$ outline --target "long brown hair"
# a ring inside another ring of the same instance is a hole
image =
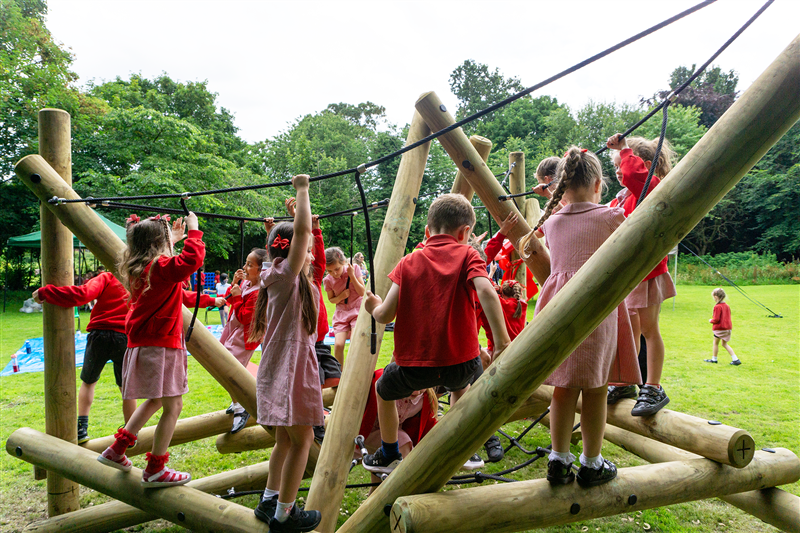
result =
[[[301,312],[301,318],[304,329],[311,335],[315,333],[317,325],[318,309],[318,299],[314,297],[311,282],[313,275],[313,266],[311,266],[307,276],[301,273],[299,277],[299,290],[302,307]],[[253,321],[251,324],[249,342],[256,342],[262,339],[266,332],[266,313],[268,302],[267,288],[263,287],[259,289]],[[273,228],[268,238],[268,243],[274,243],[277,236],[290,242],[290,247],[283,248],[269,244],[268,252],[271,259],[283,258],[285,260],[288,256],[294,232],[293,224],[289,222],[281,222]]]
[[[146,267],[155,259],[163,255],[168,256],[173,255],[170,237],[170,229],[166,218],[156,218],[152,217],[136,222],[129,222],[126,228],[126,234],[127,246],[120,256],[117,261],[117,268],[120,280],[131,295],[140,288],[144,294],[150,287],[150,276],[152,269],[148,272],[148,276],[143,280],[142,275]]]
[[[508,280],[502,283],[501,291],[502,295],[507,298],[513,298],[517,299],[517,308],[511,318],[520,318],[522,309],[521,301],[523,296],[522,287],[518,282]]]

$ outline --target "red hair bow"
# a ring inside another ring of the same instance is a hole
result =
[[[140,222],[140,218],[139,216],[135,214],[131,214],[126,220],[126,225],[129,225],[134,224]]]
[[[164,219],[168,224],[170,221],[170,216],[166,214],[164,215],[158,214],[150,218],[153,220],[159,220]]]
[[[287,239],[283,239],[278,235],[277,234],[271,246],[275,248],[279,248],[284,249],[288,248],[290,245],[290,241]]]
[[[584,149],[586,148],[580,150],[582,151],[580,152],[584,153],[588,151],[588,149]],[[567,153],[566,151],[563,157],[567,157],[567,156],[569,152],[568,150]]]

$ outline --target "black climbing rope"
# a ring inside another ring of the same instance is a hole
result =
[[[202,269],[202,264],[195,275],[196,304],[193,313],[184,342],[188,343],[191,337],[198,312],[199,308],[202,291],[202,287],[204,286],[204,280],[200,280]],[[186,204],[187,197],[181,197],[180,201],[184,215],[188,217],[190,213]]]
[[[370,275],[369,279],[371,292],[375,294],[375,270],[373,262],[373,253],[369,213],[367,206],[366,198],[363,186],[360,177],[366,170],[365,165],[360,165],[354,173],[354,178],[356,182],[362,202],[363,211],[365,220],[366,235],[367,241],[367,250]],[[377,348],[377,343],[376,322],[374,317],[371,317],[371,325],[370,348],[372,355],[376,354]]]

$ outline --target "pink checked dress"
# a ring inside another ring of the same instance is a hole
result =
[[[245,345],[246,334],[244,325],[240,322],[235,314],[231,313],[228,321],[224,327],[220,339],[220,341],[241,364],[246,367],[250,361],[255,350],[256,349],[248,350]],[[242,290],[242,298],[259,290],[259,285],[251,286],[249,281],[245,280],[241,284]],[[256,297],[256,294],[251,297]]]
[[[302,305],[299,289],[300,278],[291,269],[287,260],[278,257],[271,268],[261,272],[262,286],[267,287],[269,302],[267,308],[267,330],[262,346],[262,355],[257,374],[257,399],[258,411],[257,422],[262,425],[275,426],[300,426],[323,425],[323,408],[317,359],[315,352],[316,329],[310,334],[303,328],[301,315]],[[315,302],[319,302],[319,292],[311,282]]]
[[[641,379],[630,319],[624,302],[606,318],[546,380],[544,384],[566,388],[596,388],[610,383],[641,384]],[[542,287],[536,306],[537,315],[625,219],[623,210],[586,202],[568,204],[556,214],[551,215],[542,227],[551,256],[551,273]]]
[[[354,290],[351,290],[351,296],[348,298],[347,303],[343,300],[336,304],[333,320],[333,328],[335,333],[352,331],[354,329],[361,305],[362,297],[357,295]],[[329,274],[323,280],[323,284],[326,291],[333,291],[335,297],[346,289],[347,281],[349,277],[345,268],[343,273],[339,278],[335,278]],[[356,277],[362,277],[362,272],[360,267],[356,264],[354,270]]]

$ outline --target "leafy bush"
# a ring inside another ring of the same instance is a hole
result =
[[[697,257],[690,254],[681,253],[678,262],[678,277],[677,282],[688,284],[718,284],[724,281],[719,273],[740,285],[771,284],[800,283],[800,261],[784,262],[778,261],[775,253],[758,254],[754,252],[733,252]]]

